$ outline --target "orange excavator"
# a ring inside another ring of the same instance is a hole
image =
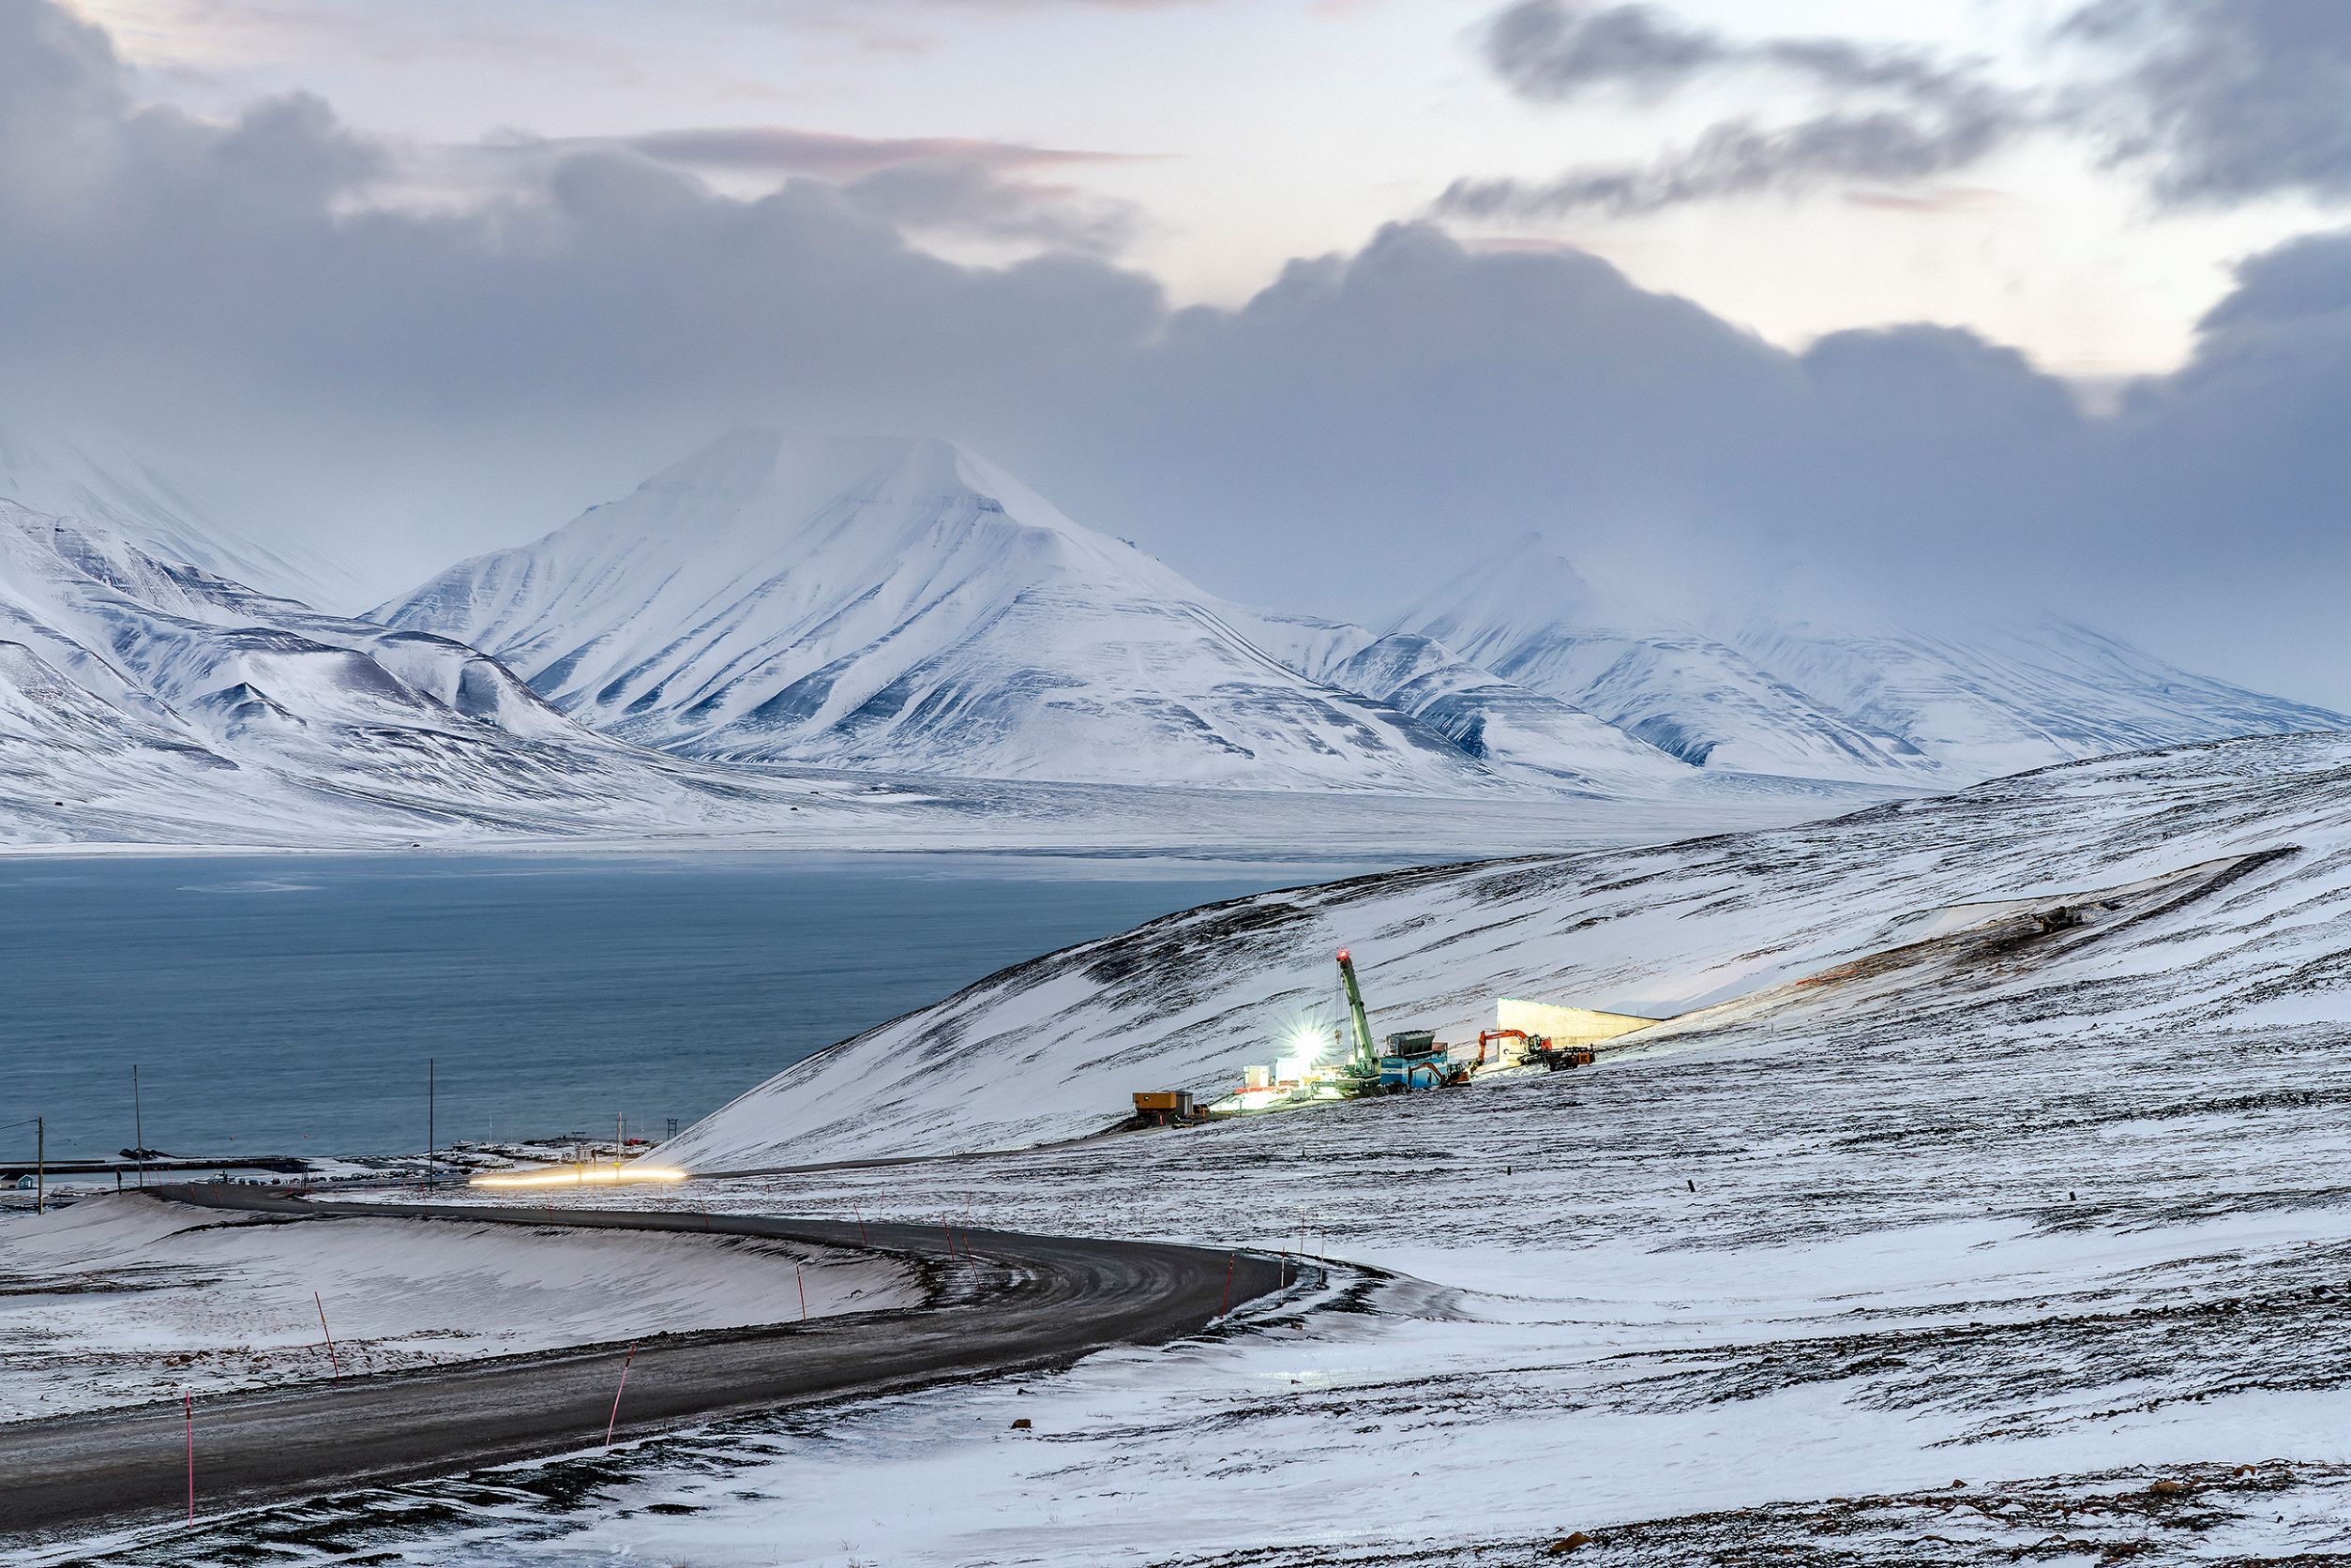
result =
[[[1593,1048],[1583,1046],[1558,1046],[1547,1036],[1533,1035],[1515,1028],[1482,1032],[1480,1038],[1480,1061],[1485,1061],[1490,1043],[1499,1059],[1506,1048],[1501,1043],[1514,1038],[1523,1043],[1522,1060],[1529,1064],[1541,1065],[1552,1071],[1592,1063],[1597,1059]]]

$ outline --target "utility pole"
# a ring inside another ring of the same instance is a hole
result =
[[[35,1212],[37,1217],[43,1214],[45,1194],[45,1120],[38,1116],[35,1120],[37,1131],[36,1207]]]
[[[625,1113],[616,1113],[615,1170],[616,1181],[620,1177],[622,1161],[625,1145]]]
[[[428,1160],[427,1185],[431,1185],[437,1175],[437,1142],[435,1125],[436,1060],[429,1057],[428,1069]]]
[[[134,1063],[132,1070],[134,1095],[134,1138],[139,1170],[138,1184],[143,1189],[144,1184],[146,1148],[143,1138],[143,1121],[140,1094],[139,1067]]]

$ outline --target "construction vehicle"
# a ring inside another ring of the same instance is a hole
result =
[[[1501,1028],[1481,1032],[1479,1038],[1479,1064],[1515,1065],[1525,1060],[1529,1052],[1535,1048],[1541,1037],[1530,1036],[1526,1030],[1515,1028]],[[1512,1060],[1510,1041],[1517,1041],[1517,1063]]]
[[[1343,947],[1336,956],[1346,995],[1354,1040],[1354,1050],[1339,1073],[1354,1093],[1388,1093],[1468,1083],[1470,1076],[1469,1064],[1453,1063],[1431,1031],[1403,1031],[1387,1035],[1383,1048],[1374,1044],[1350,952]]]
[[[1533,1034],[1522,1029],[1507,1028],[1483,1032],[1480,1036],[1480,1063],[1486,1062],[1491,1048],[1496,1060],[1508,1062],[1508,1047],[1504,1042],[1515,1039],[1519,1042],[1519,1061],[1527,1065],[1540,1066],[1552,1071],[1592,1063],[1597,1057],[1590,1046],[1560,1046],[1547,1036]]]
[[[1196,1109],[1191,1093],[1185,1090],[1135,1091],[1132,1097],[1135,1108],[1134,1124],[1138,1126],[1165,1125],[1186,1125],[1204,1119],[1204,1114]]]
[[[1335,956],[1343,984],[1353,1038],[1353,1047],[1349,1059],[1341,1069],[1342,1076],[1362,1093],[1376,1088],[1379,1078],[1379,1054],[1373,1043],[1366,1014],[1349,951],[1342,947]]]
[[[1541,1065],[1552,1071],[1591,1064],[1596,1061],[1596,1053],[1590,1046],[1557,1046],[1547,1037],[1537,1037],[1530,1041],[1526,1059],[1529,1063]]]

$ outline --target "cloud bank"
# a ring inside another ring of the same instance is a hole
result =
[[[1887,618],[1925,623],[2054,603],[2115,622],[2163,651],[2339,704],[2351,698],[2330,588],[2345,577],[2351,461],[2336,433],[2351,385],[2351,235],[2320,235],[2248,262],[2181,372],[2132,386],[2113,417],[2086,417],[2069,388],[2007,348],[1936,325],[1837,334],[1793,354],[1577,251],[1471,251],[1429,224],[1396,224],[1354,253],[1300,260],[1242,308],[1172,309],[1153,280],[1046,233],[1028,260],[986,268],[943,261],[908,237],[917,213],[981,192],[859,188],[928,158],[795,175],[746,200],[639,147],[586,147],[527,163],[490,198],[456,204],[384,203],[404,156],[295,96],[218,124],[138,103],[106,37],[44,0],[0,0],[0,419],[88,414],[221,467],[317,536],[417,578],[456,553],[539,533],[737,422],[938,432],[986,449],[1093,525],[1137,538],[1218,592],[1374,617],[1459,560],[1534,528],[1665,599],[1755,595],[1875,604]],[[1575,65],[1569,77],[1655,88],[1693,66]],[[2190,129],[2170,128],[2164,166],[2185,169]]]

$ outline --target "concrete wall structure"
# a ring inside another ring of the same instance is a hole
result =
[[[1560,1046],[1592,1045],[1640,1030],[1661,1020],[1652,1018],[1502,997],[1497,1001],[1497,1028],[1524,1030],[1530,1035],[1547,1036]]]

